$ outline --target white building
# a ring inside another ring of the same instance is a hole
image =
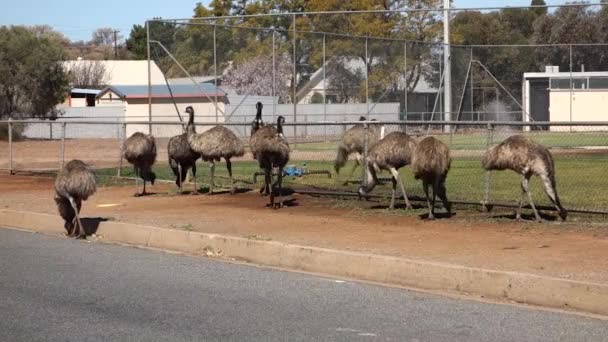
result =
[[[608,121],[608,71],[594,72],[560,72],[558,67],[548,66],[545,72],[524,73],[523,95],[524,121],[543,121],[560,122],[583,121]],[[563,126],[552,126],[551,131],[568,130],[577,130],[577,127]],[[579,129],[588,130],[587,126]],[[608,129],[608,127],[602,127],[602,129]]]

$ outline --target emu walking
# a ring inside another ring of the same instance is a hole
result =
[[[195,132],[194,121],[194,111],[192,107],[188,106],[185,111],[190,115],[185,133],[171,138],[168,143],[168,150],[169,164],[176,178],[176,184],[179,188],[181,193],[183,192],[182,185],[187,175],[189,169],[191,169],[193,180],[193,190],[192,194],[197,194],[196,177],[196,160],[201,157],[191,149],[188,139],[188,131],[191,130]]]
[[[445,184],[446,177],[450,168],[451,160],[448,146],[439,140],[433,137],[426,137],[419,142],[415,148],[412,160],[412,169],[416,179],[421,179],[423,183],[423,189],[426,196],[429,212],[428,219],[434,219],[435,200],[437,195],[442,201],[444,206],[448,213],[451,217],[451,206],[447,198]],[[429,196],[429,188],[431,185],[433,189],[432,204]]]
[[[282,116],[278,116],[276,129],[266,129],[268,126],[258,129],[255,133],[254,145],[252,145],[252,150],[254,150],[260,167],[264,170],[265,178],[265,185],[263,189],[270,194],[270,204],[271,208],[275,208],[275,200],[274,192],[269,188],[272,181],[272,171],[274,167],[278,167],[278,176],[277,180],[279,199],[279,208],[283,207],[282,194],[282,183],[283,169],[289,160],[290,154],[290,150],[289,145],[283,135],[283,125],[286,119]]]
[[[232,172],[231,158],[236,157],[244,156],[244,147],[242,141],[230,130],[223,126],[216,126],[200,134],[195,133],[194,125],[188,125],[188,141],[193,152],[199,154],[204,161],[211,163],[210,170],[210,185],[209,194],[213,193],[214,182],[215,162],[219,162],[222,158],[226,161],[226,165],[231,181],[231,194],[234,194],[235,190]]]
[[[135,182],[136,190],[135,197],[146,195],[146,181],[150,181],[153,186],[156,178],[155,174],[151,169],[152,165],[156,162],[157,151],[154,137],[151,135],[147,135],[140,132],[136,132],[127,139],[124,144],[124,157],[129,163],[133,165],[136,176]],[[138,177],[143,180],[143,191],[139,194],[138,181]]]
[[[338,175],[340,170],[345,165],[350,155],[354,153],[355,155],[355,163],[349,175],[350,178],[362,160],[365,146],[365,128],[363,124],[357,124],[346,131],[343,136],[338,146],[336,158],[334,164],[334,169]],[[382,138],[381,134],[384,128],[377,125],[371,125],[368,129],[368,146],[374,145],[378,140]],[[361,116],[358,121],[366,121],[365,117]],[[370,120],[375,122],[375,119]]]
[[[68,236],[77,236],[83,238],[87,235],[79,217],[82,201],[85,201],[96,192],[96,179],[92,170],[83,162],[79,160],[70,160],[59,173],[55,181],[55,191],[56,193],[54,198],[61,216],[65,222],[64,226]]]
[[[404,133],[400,132],[392,132],[378,142],[369,150],[366,170],[367,186],[361,185],[359,189],[359,195],[364,196],[371,192],[378,183],[377,172],[380,170],[387,170],[391,172],[392,176],[392,194],[389,208],[394,209],[396,186],[398,183],[402,192],[406,205],[407,209],[411,209],[412,207],[409,201],[398,170],[403,167],[411,163],[413,153],[417,143],[411,137]]]
[[[526,194],[537,221],[541,221],[541,218],[533,202],[532,197],[529,191],[529,180],[532,175],[536,175],[541,178],[547,195],[558,211],[559,215],[562,220],[566,220],[568,214],[561,204],[556,187],[554,162],[551,154],[547,148],[533,141],[522,135],[513,135],[498,145],[491,148],[486,152],[482,160],[482,166],[486,171],[510,169],[522,175],[522,193],[516,215],[516,219],[520,220],[524,197]]]

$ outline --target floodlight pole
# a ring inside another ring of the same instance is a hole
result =
[[[368,67],[368,38],[366,38],[365,41],[365,83],[366,103],[366,118],[369,119],[369,85],[368,81],[369,77],[368,72],[369,74]]]
[[[214,84],[216,89],[214,90],[215,94],[214,100],[215,102],[215,121],[217,124],[218,120],[218,104],[217,91],[218,87],[217,80],[218,75],[217,70],[217,54],[216,33],[216,26],[214,22],[213,29],[213,42],[214,64]]]
[[[406,122],[407,120],[407,114],[408,106],[407,102],[408,98],[408,93],[407,95],[408,90],[407,67],[407,42],[404,42],[404,108],[404,114],[403,118]]]
[[[147,56],[148,90],[148,104],[149,134],[152,134],[152,112],[151,79],[151,60],[150,37],[150,22],[146,20],[146,34]]]
[[[276,74],[275,75],[276,69],[276,45],[275,47],[276,41],[276,31],[273,27],[272,34],[272,90],[273,112],[272,110],[273,116],[272,114],[273,121],[276,114],[276,102],[278,102],[279,101],[275,101],[276,93],[275,85],[276,79],[275,80]]]
[[[296,87],[297,82],[296,49],[296,14],[294,13],[292,17],[293,33],[293,39],[292,37],[293,43],[293,115],[294,123],[298,122],[297,121],[297,97],[296,99],[297,93],[297,85]],[[294,148],[297,140],[297,126],[294,126]]]
[[[451,63],[450,40],[450,25],[449,21],[450,9],[450,0],[444,0],[443,10],[444,46],[444,119],[446,121],[451,121],[452,106],[451,87]],[[450,130],[449,124],[444,127],[444,132],[448,133]]]

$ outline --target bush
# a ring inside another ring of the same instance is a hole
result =
[[[310,103],[315,104],[322,104],[324,99],[322,94],[318,92],[314,92],[311,98]]]
[[[23,132],[25,128],[25,124],[13,124],[12,127],[13,141],[21,140],[23,137]],[[4,123],[0,123],[0,141],[8,141],[8,124]]]

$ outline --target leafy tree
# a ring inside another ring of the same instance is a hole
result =
[[[320,93],[315,91],[311,97],[310,102],[310,103],[315,104],[320,104],[324,103],[324,98],[322,94]]]
[[[69,91],[69,77],[59,62],[64,58],[64,51],[62,46],[55,41],[44,36],[37,36],[25,27],[11,27],[1,26],[0,31],[0,81],[0,117],[53,117],[57,115],[55,106],[65,100]]]

